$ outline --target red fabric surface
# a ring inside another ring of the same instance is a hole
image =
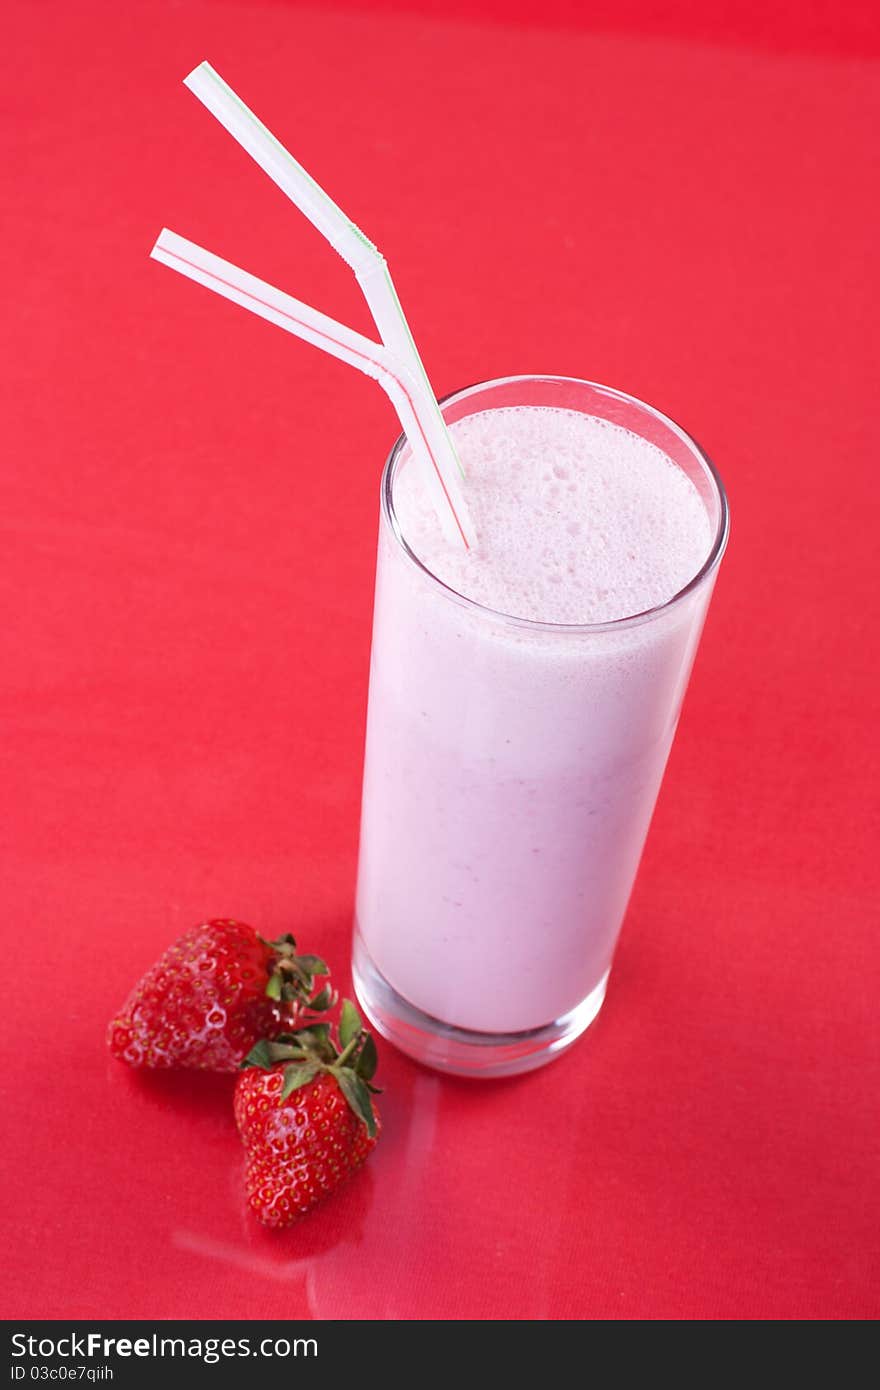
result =
[[[464,7],[194,3],[9,2],[4,19],[4,493],[2,505],[4,900],[2,1312],[7,1316],[852,1318],[878,1314],[878,1129],[876,396],[878,39],[874,7],[730,6],[713,30],[706,5]],[[364,330],[371,325],[350,274],[179,82],[207,56],[386,252],[437,391],[505,373],[544,371],[590,377],[633,392],[678,417],[715,456],[730,490],[734,528],[602,1015],[583,1041],[556,1065],[523,1080],[479,1085],[436,1077],[383,1048],[385,1136],[362,1175],[332,1204],[286,1235],[264,1233],[245,1214],[228,1078],[138,1077],[107,1057],[104,1025],[136,976],[177,933],[208,915],[238,915],[272,936],[288,928],[346,977],[356,852],[379,469],[397,428],[391,408],[371,382],[147,260],[163,223]]]

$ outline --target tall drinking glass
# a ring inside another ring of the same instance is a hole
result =
[[[653,445],[691,481],[704,513],[706,546],[701,562],[674,595],[642,611],[587,625],[538,621],[488,607],[441,581],[411,547],[396,506],[400,480],[412,459],[402,436],[391,451],[383,474],[353,960],[355,987],[363,1008],[378,1031],[412,1057],[441,1070],[478,1076],[508,1075],[540,1066],[571,1044],[598,1014],[728,531],[728,508],[721,480],[704,452],[675,423],[646,404],[615,390],[570,378],[521,376],[483,383],[451,395],[441,406],[449,426],[479,412],[545,408],[536,421],[567,410],[621,427]]]

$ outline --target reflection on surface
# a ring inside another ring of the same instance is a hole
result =
[[[433,1074],[383,1047],[382,1142],[349,1184],[295,1225],[283,1231],[269,1231],[257,1223],[244,1203],[241,1157],[232,1159],[221,1212],[205,1211],[206,1221],[177,1224],[169,1234],[174,1248],[195,1258],[199,1279],[229,1285],[245,1278],[252,1295],[262,1282],[288,1285],[291,1309],[304,1305],[313,1319],[397,1319],[418,1316],[474,1316],[467,1283],[456,1276],[463,1261],[492,1294],[493,1316],[505,1317],[508,1298],[524,1317],[552,1317],[558,1266],[555,1254],[565,1242],[562,1226],[569,1203],[576,1202],[580,1166],[571,1141],[591,1123],[589,1097],[570,1085],[575,1070],[566,1058],[555,1064],[537,1085],[533,1077],[479,1083]],[[563,1146],[541,1137],[545,1107],[557,1112],[564,1098],[568,1139]],[[229,1230],[231,1203],[239,1217],[236,1235]],[[226,1269],[226,1276],[211,1275],[206,1264]],[[226,1230],[217,1218],[226,1210]]]
[[[392,1318],[406,1314],[396,1308],[395,1283],[418,1259],[423,1242],[424,1188],[432,1176],[430,1158],[435,1136],[439,1079],[384,1051],[382,1060],[395,1075],[393,1085],[382,1100],[383,1138],[367,1164],[333,1197],[291,1228],[279,1232],[263,1229],[248,1210],[241,1189],[239,1241],[216,1236],[209,1231],[183,1226],[171,1232],[172,1245],[201,1259],[220,1263],[259,1278],[303,1283],[309,1314],[316,1318]]]

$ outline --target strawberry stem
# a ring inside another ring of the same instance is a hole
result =
[[[360,1034],[352,1039],[340,1054],[335,1064],[335,1067],[343,1067],[358,1045]]]

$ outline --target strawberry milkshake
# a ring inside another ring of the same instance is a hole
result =
[[[443,406],[466,477],[467,500],[479,536],[475,548],[455,550],[443,539],[404,440],[388,462],[383,485],[355,929],[355,983],[364,1008],[379,1031],[422,1062],[469,1075],[503,1075],[541,1065],[575,1039],[598,1013],[727,533],[727,502],[706,456],[671,421],[621,393],[564,378],[514,378],[462,391]]]

